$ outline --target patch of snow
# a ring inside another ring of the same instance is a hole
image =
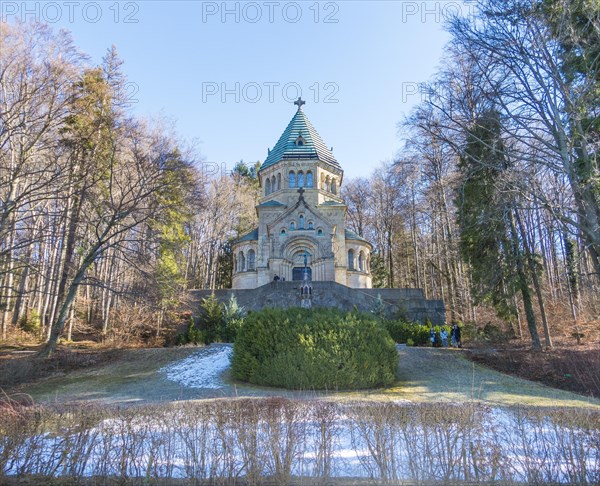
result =
[[[180,361],[171,364],[158,370],[164,373],[168,379],[190,388],[217,389],[226,386],[220,378],[221,373],[227,369],[230,365],[233,350],[231,345],[219,345],[206,348]]]

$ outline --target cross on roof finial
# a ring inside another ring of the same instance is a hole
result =
[[[298,110],[301,110],[302,107],[306,102],[299,97],[295,102],[294,100],[294,104],[298,106]]]

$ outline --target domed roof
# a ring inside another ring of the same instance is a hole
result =
[[[302,108],[303,101],[299,99],[294,103],[298,105],[298,109],[273,149],[269,153],[266,159],[262,165],[261,170],[266,168],[282,160],[289,159],[318,159],[331,165],[338,169],[342,169],[330,150],[325,144],[303,111]]]

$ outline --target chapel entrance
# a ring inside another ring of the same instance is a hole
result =
[[[294,267],[292,276],[294,281],[303,281],[304,279],[304,273],[305,267]],[[312,270],[310,267],[306,267],[309,279],[312,280]]]

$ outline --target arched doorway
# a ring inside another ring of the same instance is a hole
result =
[[[294,281],[302,281],[304,278],[304,268],[307,268],[308,277],[312,280],[314,278],[319,279],[320,269],[321,250],[319,247],[319,242],[316,238],[305,235],[301,235],[293,238],[282,245],[281,250],[281,254],[285,261],[286,270],[285,273],[287,278]]]
[[[311,253],[308,248],[304,247],[305,248],[298,248],[294,251],[293,256],[292,279],[295,281],[300,281],[304,280],[305,270],[308,275],[308,278],[312,280],[312,271],[311,264],[313,255]]]
[[[293,267],[292,272],[292,276],[294,281],[303,281],[304,279],[304,274],[305,268],[303,267]],[[311,267],[306,267],[306,270],[308,274],[309,279],[312,280],[312,271]]]

